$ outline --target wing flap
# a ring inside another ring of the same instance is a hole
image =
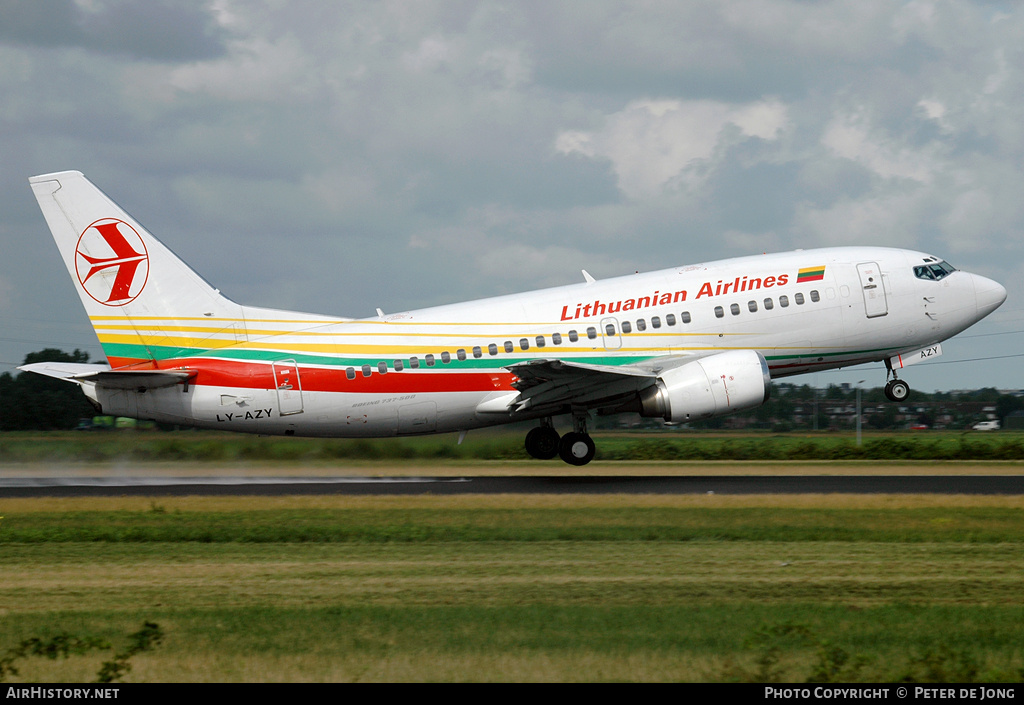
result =
[[[513,386],[521,393],[509,405],[511,411],[516,412],[554,409],[566,406],[573,406],[591,408],[610,404],[632,395],[655,383],[657,373],[634,366],[623,366],[619,367],[573,362],[557,359],[542,359],[516,364],[506,368],[516,376]]]

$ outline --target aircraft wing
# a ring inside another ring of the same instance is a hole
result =
[[[506,368],[516,376],[513,386],[520,392],[509,408],[514,412],[561,408],[565,406],[580,406],[589,408],[613,405],[635,395],[638,391],[654,384],[657,377],[657,372],[635,366],[610,366],[571,362],[559,359],[539,359],[512,365]]]

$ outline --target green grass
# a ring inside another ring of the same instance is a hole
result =
[[[496,429],[472,432],[460,446],[454,434],[412,438],[374,439],[323,439],[275,438],[191,431],[168,433],[128,431],[90,432],[0,433],[0,464],[51,461],[86,463],[101,462],[193,462],[250,463],[255,461],[332,463],[340,460],[391,461],[527,460],[523,444],[524,429]],[[863,443],[858,447],[852,434],[811,433],[773,434],[759,432],[711,433],[668,431],[639,433],[596,432],[597,461],[690,460],[717,461],[748,460],[1024,460],[1024,433],[1004,431],[986,433],[949,431],[864,433]]]
[[[1024,612],[1005,607],[947,608],[897,605],[856,610],[795,604],[784,608],[703,604],[644,606],[535,605],[469,606],[332,606],[146,610],[146,618],[159,623],[168,636],[153,653],[136,656],[128,680],[216,681],[379,680],[451,681],[725,681],[729,680],[801,682],[813,677],[824,635],[832,647],[860,657],[864,664],[854,681],[889,682],[900,680],[993,681],[1019,680],[1020,645],[1016,630]],[[141,614],[74,613],[50,615],[53,620],[83,633],[103,634],[114,641],[136,627]],[[79,669],[86,680],[96,670],[79,663],[37,664],[37,675],[51,678]],[[5,631],[12,634],[45,631],[52,622],[20,618]],[[766,673],[759,662],[777,648],[779,661]],[[934,678],[926,678],[921,665],[929,656],[938,668]],[[976,673],[960,673],[964,663],[976,664]],[[801,631],[777,629],[799,625]]]
[[[158,623],[165,636],[159,647],[133,657],[128,681],[767,681],[1020,681],[1024,664],[1023,499],[990,497],[595,497],[570,495],[526,497],[49,499],[0,501],[0,652],[30,637],[50,638],[61,633],[119,644],[144,621]],[[94,678],[101,655],[27,660],[20,668],[24,680],[71,681]]]
[[[1019,508],[997,507],[944,508],[928,507],[901,510],[761,507],[711,508],[689,507],[584,507],[482,509],[450,508],[440,511],[432,507],[391,509],[269,509],[258,511],[168,511],[155,504],[156,510],[10,513],[0,521],[0,540],[6,543],[99,542],[124,543],[157,542],[331,543],[544,542],[675,542],[698,541],[741,542],[880,542],[910,544],[921,543],[1024,543],[1024,525]]]

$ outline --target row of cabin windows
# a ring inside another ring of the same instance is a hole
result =
[[[676,314],[665,314],[664,321],[658,316],[653,316],[650,320],[650,328],[659,330],[664,324],[671,327],[677,324]],[[634,323],[627,320],[620,323],[622,334],[633,333]],[[636,319],[634,328],[639,332],[647,331],[648,323],[646,319]],[[497,343],[489,343],[485,352],[492,357],[500,354]],[[516,345],[510,339],[503,343],[502,348],[505,353],[514,353]],[[690,312],[684,311],[678,316],[678,321],[688,325],[692,320]],[[530,349],[531,341],[524,337],[518,341],[519,350],[526,351]],[[437,360],[433,354],[426,354],[422,361],[429,367],[435,366]],[[420,359],[415,356],[408,358],[408,364],[411,369],[418,369],[421,365]],[[469,353],[475,358],[483,358],[484,350],[479,346],[474,346]],[[597,338],[598,333],[596,327],[590,326],[585,332],[587,338],[592,340]],[[395,359],[392,366],[395,371],[405,370],[405,360]],[[545,336],[537,335],[533,341],[538,348],[544,348],[546,344]],[[552,333],[551,342],[555,345],[561,345],[564,339],[560,333]],[[579,340],[580,334],[575,330],[570,330],[567,334],[569,341],[574,343]],[[456,356],[459,361],[465,361],[469,355],[465,349],[457,349]],[[373,371],[373,366],[366,364],[361,367],[362,376],[369,377]],[[387,362],[377,362],[376,369],[381,374],[386,374],[388,370]],[[614,324],[605,324],[605,333],[608,337],[616,335]],[[357,375],[356,367],[347,367],[346,372],[347,379],[355,379]],[[766,297],[763,301],[764,310],[773,310],[774,300]],[[451,354],[446,351],[440,354],[441,363],[447,364],[451,362]],[[785,308],[790,305],[789,298],[783,294],[779,299],[779,306]],[[794,300],[797,305],[803,305],[805,301],[803,293],[795,293]],[[732,315],[740,315],[740,304],[734,303],[729,306]],[[812,302],[818,302],[820,298],[818,290],[813,290],[808,293]],[[758,303],[752,299],[748,304],[748,311],[757,313]],[[717,305],[714,310],[717,318],[724,318],[724,308]]]
[[[518,342],[519,350],[526,351],[530,349],[532,343],[528,338],[521,338]],[[505,353],[513,353],[516,347],[513,341],[507,340],[501,345]],[[489,356],[496,356],[499,352],[498,344],[490,343],[485,350]],[[653,316],[650,322],[651,329],[660,329],[663,324],[661,317]],[[437,363],[434,354],[426,354],[422,360],[430,368]],[[622,334],[632,333],[633,324],[629,321],[621,321]],[[408,359],[410,369],[418,369],[421,365],[420,358],[414,356]],[[669,326],[676,326],[677,316],[670,313],[665,316],[664,323]],[[580,332],[571,329],[567,334],[569,341],[575,343],[580,339]],[[638,319],[635,323],[636,331],[645,331],[648,325],[646,319]],[[693,319],[687,310],[679,315],[678,320],[688,325]],[[586,329],[585,334],[588,339],[597,339],[598,330],[592,326]],[[474,358],[483,358],[484,350],[479,346],[474,346],[470,352]],[[393,370],[400,371],[405,370],[405,360],[397,359],[393,361]],[[551,334],[551,342],[555,345],[561,345],[564,337],[558,332]],[[537,335],[533,341],[538,348],[544,348],[546,344],[545,336]],[[373,372],[373,366],[366,364],[361,367],[362,376],[369,377]],[[378,373],[385,374],[389,371],[386,362],[379,362],[376,366]],[[347,367],[346,372],[347,379],[355,379],[357,375],[356,367]],[[455,352],[458,360],[463,361],[467,359],[467,350],[459,349]],[[447,365],[451,360],[450,352],[442,352],[440,356],[442,362]],[[614,324],[606,324],[605,333],[610,336],[615,335]]]
[[[793,296],[794,302],[798,305],[802,305],[806,302],[803,292],[798,292]],[[780,295],[778,304],[782,308],[787,308],[790,304],[789,297],[785,295]],[[762,302],[765,310],[772,310],[775,304],[773,298],[766,298]],[[759,308],[757,300],[750,300],[747,305],[749,312],[756,313]],[[730,313],[735,316],[741,314],[741,306],[737,303],[730,304]],[[812,302],[820,302],[820,295],[817,290],[810,290],[809,297]],[[722,318],[725,314],[724,310],[722,306],[716,306],[714,310],[716,318]]]

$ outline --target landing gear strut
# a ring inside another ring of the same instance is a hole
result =
[[[550,459],[558,455],[564,462],[578,466],[585,465],[592,460],[596,452],[596,446],[586,430],[586,413],[573,415],[574,430],[560,437],[553,427],[550,418],[543,419],[541,425],[528,432],[525,441],[525,448],[530,456],[539,459]]]
[[[884,390],[885,395],[889,400],[897,402],[905,401],[909,395],[910,391],[910,387],[905,381],[899,380],[896,376],[896,372],[892,368],[891,364],[887,359],[886,363],[887,371],[887,379],[890,373],[893,379],[887,381]]]

